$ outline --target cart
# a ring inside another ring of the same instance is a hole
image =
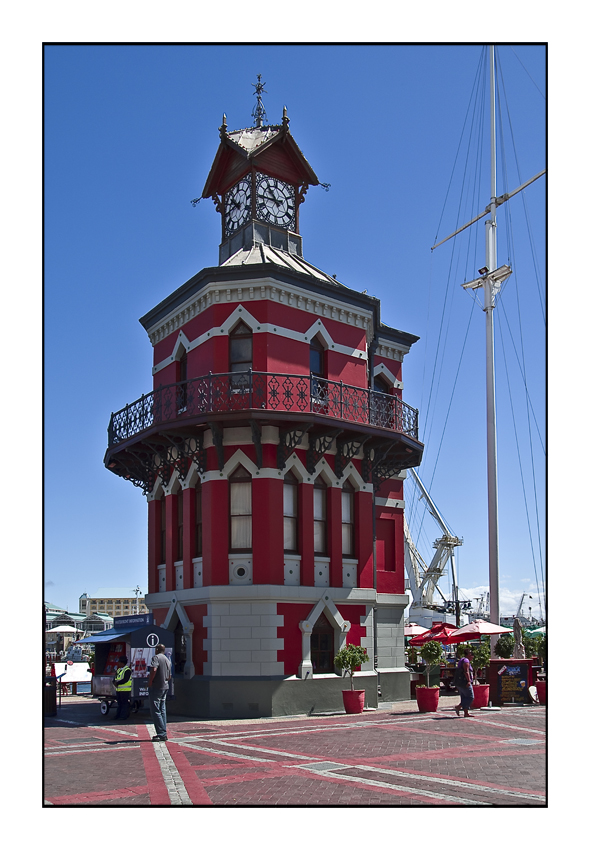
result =
[[[157,645],[163,643],[174,670],[174,633],[153,624],[153,614],[114,618],[113,628],[85,638],[77,643],[95,644],[94,672],[91,689],[92,696],[99,699],[101,715],[107,716],[111,707],[117,700],[113,679],[118,666],[118,660],[122,655],[127,656],[132,672],[132,685],[130,699],[130,709],[132,713],[137,713],[148,696],[148,685],[150,664]],[[173,698],[173,679],[169,696]]]

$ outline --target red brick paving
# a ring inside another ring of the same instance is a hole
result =
[[[101,717],[96,699],[72,697],[63,699],[56,717],[45,718],[45,753],[44,800],[52,806],[159,806],[182,805],[205,806],[419,806],[478,805],[510,807],[545,807],[545,707],[507,707],[495,712],[477,712],[473,720],[456,717],[452,707],[455,698],[442,698],[436,714],[419,714],[413,701],[353,716],[342,715],[242,721],[194,721],[169,715],[167,745],[151,743],[148,711],[141,711],[132,722],[116,724]]]

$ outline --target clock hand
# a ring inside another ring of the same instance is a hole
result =
[[[280,207],[283,203],[284,202],[278,199],[273,195],[274,196],[263,195],[264,199],[272,202],[276,207]]]

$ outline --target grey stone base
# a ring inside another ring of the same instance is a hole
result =
[[[410,672],[404,668],[388,671],[379,671],[378,675],[381,694],[379,699],[385,702],[407,700],[411,699],[410,690]]]
[[[199,676],[188,680],[174,679],[175,697],[167,702],[167,711],[170,716],[181,715],[192,717],[238,719],[245,718],[273,717],[343,711],[342,691],[350,688],[349,677],[320,677],[304,680],[299,679],[218,677]],[[365,689],[365,707],[378,708],[377,677],[376,673],[359,673],[354,678],[355,690]],[[381,697],[385,699],[401,699],[407,697]],[[409,696],[409,677],[407,691]]]

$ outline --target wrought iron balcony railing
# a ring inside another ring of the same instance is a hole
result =
[[[418,440],[418,411],[395,396],[310,375],[276,374],[250,371],[207,375],[183,382],[162,386],[111,415],[108,434],[109,448],[131,438],[156,425],[213,413],[225,413],[250,410],[266,410],[270,412],[311,413],[361,425],[371,425],[397,432]]]

